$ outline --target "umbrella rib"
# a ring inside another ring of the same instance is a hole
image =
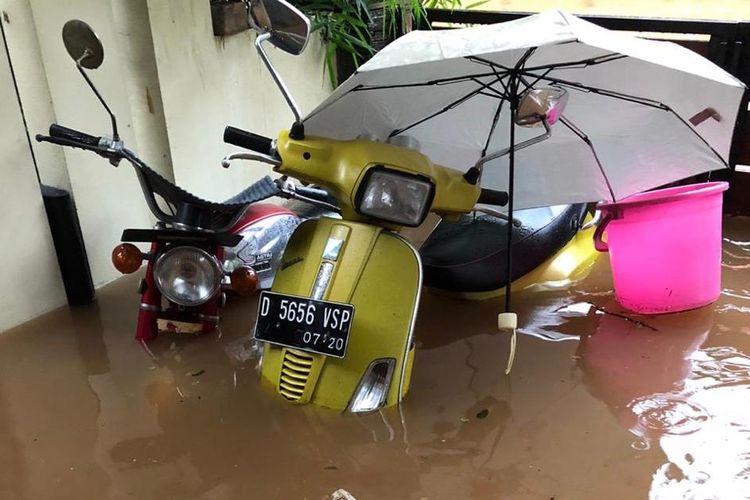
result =
[[[541,75],[524,71],[522,75],[537,78],[537,81],[544,80],[573,88],[580,91],[592,93],[648,106],[660,109],[666,110],[669,108],[665,104],[655,100],[595,87],[588,86],[581,83],[549,76],[544,74]]]
[[[359,91],[376,90],[403,88],[450,84],[455,83],[461,83],[474,80],[479,78],[483,78],[493,76],[498,77],[498,73],[495,71],[481,74],[430,80],[427,82],[420,82],[404,84],[373,86],[368,86],[361,84],[351,89],[348,93],[341,96],[334,101],[332,101],[323,107],[316,110],[306,117],[305,121],[309,120],[334,104],[350,93]]]
[[[543,75],[539,75],[532,73],[524,73],[524,75],[538,78],[538,80],[545,80],[560,84],[584,92],[590,92],[595,94],[617,99],[663,110],[673,115],[691,131],[721,162],[725,167],[729,168],[728,164],[716,150],[684,119],[668,105],[662,102],[655,100],[594,87],[587,86],[580,83]]]
[[[485,144],[481,153],[481,157],[483,158],[486,156],[489,145],[495,130],[501,114],[504,101],[506,100],[502,99],[499,102],[494,116]]]
[[[352,89],[351,92],[367,91],[374,90],[382,90],[404,88],[451,84],[454,83],[461,83],[474,80],[479,78],[483,78],[493,76],[498,76],[497,71],[472,75],[465,75],[458,77],[452,77],[430,80],[426,82],[417,82],[401,84],[383,85],[375,85],[371,86],[365,85],[360,85]]]
[[[491,86],[498,81],[502,81],[502,77],[498,77],[496,80],[489,83],[484,83],[478,80],[472,80],[476,83],[480,85],[480,88],[476,89],[456,100],[439,110],[407,126],[395,130],[389,134],[389,137],[393,137],[402,133],[458,106],[462,104],[477,95],[483,95],[495,98],[502,98],[504,96]],[[489,89],[496,93],[494,94],[483,92],[485,89]]]
[[[618,60],[629,57],[623,54],[611,53],[600,56],[574,61],[563,62],[524,68],[527,71],[535,71],[545,69],[545,70],[564,69],[580,69],[595,65]]]
[[[562,123],[585,143],[591,151],[595,161],[604,179],[611,196],[613,202],[616,202],[617,200],[610,182],[592,142],[588,136],[578,127],[565,117],[561,115],[560,122]]]
[[[402,133],[418,125],[452,109],[465,102],[480,93],[484,89],[480,88],[474,90],[449,104],[441,109],[403,128],[397,129],[390,133],[388,137],[393,137]]]
[[[491,94],[482,92],[483,95],[487,95],[493,97],[505,98],[505,93],[501,92],[491,86],[501,80],[501,77],[498,77],[495,81],[488,83],[481,82],[477,79],[471,79],[476,83],[486,90],[490,90],[494,93]]]
[[[474,62],[482,65],[491,67],[495,71],[500,67],[504,72],[509,73],[512,69],[501,64],[493,62],[483,58],[476,56],[466,56],[466,59],[472,62]]]
[[[527,89],[530,89],[534,87],[542,78],[547,76],[552,70],[553,69],[547,69],[542,75],[538,77],[530,84],[524,79],[522,78],[523,82],[527,87]]]

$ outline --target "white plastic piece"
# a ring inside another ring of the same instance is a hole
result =
[[[504,374],[509,375],[513,365],[515,355],[517,340],[517,313],[506,312],[498,314],[498,329],[502,332],[511,334],[509,354]]]
[[[517,314],[510,312],[507,312],[498,314],[498,327],[500,331],[505,331],[509,332],[517,328]]]

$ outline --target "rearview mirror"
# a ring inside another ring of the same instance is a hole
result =
[[[84,70],[84,69],[95,69],[102,65],[104,55],[102,43],[92,28],[84,21],[74,19],[66,22],[62,30],[63,43],[68,53],[75,62],[79,72],[109,115],[112,126],[112,138],[116,143],[119,139],[116,117]]]
[[[81,66],[88,69],[96,69],[102,64],[104,55],[103,47],[99,38],[90,26],[86,23],[80,20],[71,20],[65,23],[62,32],[62,36],[65,47],[68,53],[75,62]]]
[[[296,8],[284,0],[251,0],[250,7],[250,17],[255,29],[261,34],[266,33],[270,35],[268,39],[272,44],[290,54],[297,55],[303,51],[309,39],[310,27],[310,20]]]
[[[521,126],[530,127],[534,126],[544,121],[550,125],[554,124],[562,114],[568,102],[568,92],[564,89],[560,87],[551,86],[542,88],[528,90],[521,98],[515,120],[516,124]]]

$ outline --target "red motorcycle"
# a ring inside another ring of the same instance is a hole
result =
[[[160,330],[200,333],[214,331],[219,321],[219,310],[226,301],[226,291],[231,290],[244,296],[263,288],[269,288],[289,237],[301,220],[299,216],[286,208],[257,202],[275,196],[298,199],[329,208],[328,195],[323,191],[312,188],[297,187],[284,179],[272,180],[268,175],[223,203],[206,201],[186,191],[163,177],[125,147],[117,132],[116,118],[83,69],[97,69],[103,61],[103,46],[94,31],[83,21],[71,20],[63,28],[63,41],[78,70],[110,116],[112,127],[112,138],[95,136],[55,124],[50,126],[48,136],[37,135],[36,140],[94,152],[116,166],[124,159],[134,167],[148,206],[159,222],[153,229],[126,229],[112,253],[112,263],[121,273],[134,273],[147,261],[147,269],[138,289],[141,299],[135,339],[146,342],[155,338]],[[230,143],[250,140],[243,131],[229,127],[225,132],[225,140]],[[144,253],[133,243],[150,243],[150,250]]]

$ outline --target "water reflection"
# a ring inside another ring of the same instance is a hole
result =
[[[418,344],[410,393],[401,407],[357,417],[288,404],[258,382],[256,354],[248,336],[256,310],[254,299],[231,301],[223,312],[222,335],[191,337],[164,334],[155,341],[151,358],[132,340],[137,304],[134,275],[98,291],[99,305],[74,317],[65,309],[0,337],[0,463],[0,499],[73,498],[326,498],[342,487],[358,498],[451,499],[571,498],[575,499],[628,498],[708,498],[750,497],[750,404],[750,315],[749,271],[738,267],[750,263],[750,220],[732,219],[726,227],[723,286],[725,292],[713,308],[654,318],[635,318],[648,326],[605,314],[591,305],[616,313],[606,259],[600,259],[588,279],[568,289],[515,295],[521,326],[516,363],[510,378],[503,374],[509,338],[496,330],[500,299],[471,304],[425,292],[416,333]]]
[[[634,435],[633,447],[642,451],[658,444],[668,459],[653,475],[650,498],[699,498],[750,498],[750,415],[747,404],[739,403],[750,401],[750,357],[733,347],[702,347],[718,314],[711,307],[700,310],[648,319],[658,331],[652,331],[617,317],[601,314],[595,334],[582,338],[578,354],[585,381],[592,394],[606,403],[621,425]]]

